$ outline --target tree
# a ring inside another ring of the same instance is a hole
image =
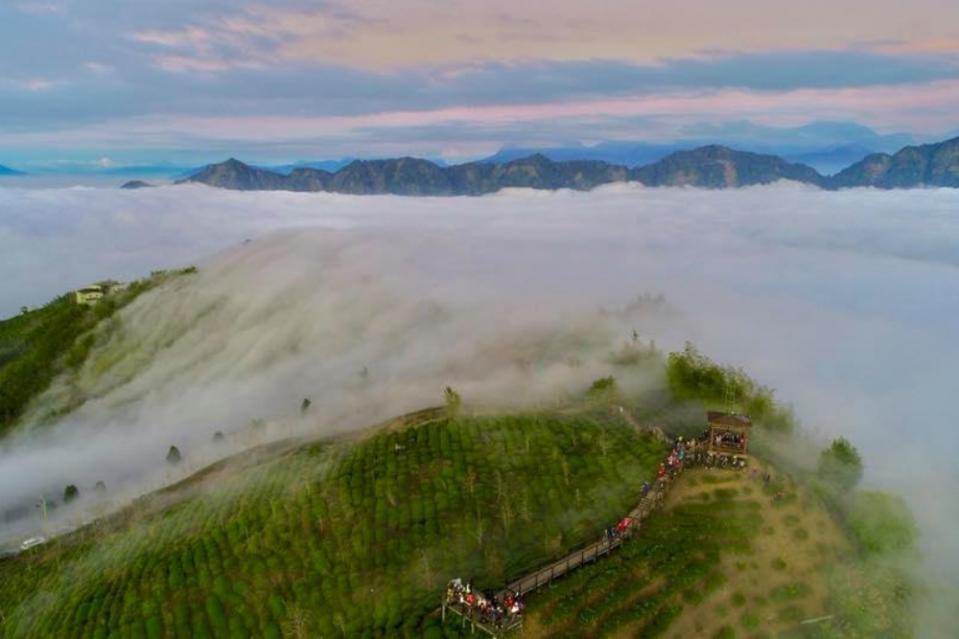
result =
[[[169,464],[174,465],[178,464],[182,458],[181,454],[179,450],[176,446],[170,446],[166,459]]]
[[[855,447],[847,439],[840,437],[832,442],[831,446],[823,450],[820,455],[818,467],[818,474],[820,478],[844,490],[850,490],[857,485],[863,475],[863,465],[860,455]]]
[[[462,402],[461,397],[458,392],[454,390],[451,386],[447,386],[444,391],[444,397],[447,409],[454,415],[460,409]]]
[[[64,498],[63,496],[64,503],[68,503],[72,501],[79,496],[79,492],[77,486],[70,484],[72,485],[67,485],[64,491]]]
[[[848,516],[848,525],[863,551],[867,554],[881,554],[906,550],[913,546],[917,533],[917,528],[912,514],[905,502],[899,496],[879,491],[863,491],[855,497]]]
[[[221,442],[224,440],[224,435],[221,431],[217,431],[213,434],[212,441],[216,443]]]
[[[105,482],[101,480],[100,480],[96,482],[95,486],[95,490],[98,492],[105,492],[106,488]]]
[[[614,394],[616,390],[616,382],[614,376],[607,376],[596,380],[592,383],[586,394],[588,397],[597,399],[608,398]]]
[[[304,398],[301,404],[300,409],[301,414],[305,414],[309,409],[312,403],[309,398]]]

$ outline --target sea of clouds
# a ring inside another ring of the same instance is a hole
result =
[[[106,376],[87,371],[71,383],[94,399],[53,428],[27,431],[0,444],[0,504],[70,481],[89,485],[103,475],[128,487],[128,497],[163,480],[166,446],[178,442],[194,466],[217,456],[208,444],[212,431],[221,429],[242,446],[252,419],[268,420],[267,439],[317,427],[332,431],[361,427],[391,414],[437,403],[445,383],[456,385],[469,401],[545,402],[604,373],[600,356],[626,339],[633,328],[671,350],[690,340],[715,359],[742,367],[792,405],[805,426],[824,440],[841,433],[854,441],[866,459],[866,483],[896,490],[908,498],[923,527],[922,545],[944,576],[959,570],[959,504],[950,490],[959,484],[959,430],[953,426],[959,362],[959,190],[828,191],[785,183],[726,191],[608,186],[589,193],[512,190],[480,198],[414,198],[271,192],[240,193],[189,185],[130,191],[95,188],[0,190],[0,317],[95,280],[137,278],[155,269],[197,264],[200,272],[142,297],[122,313],[122,329],[94,353],[121,353]],[[610,313],[642,294],[662,294],[669,312]],[[314,401],[308,418],[298,415],[299,401],[308,396]],[[569,366],[569,349],[581,352],[583,366]],[[69,391],[56,383],[48,399]]]

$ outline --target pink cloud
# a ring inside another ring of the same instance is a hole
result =
[[[429,110],[385,112],[367,115],[324,117],[244,116],[221,118],[185,118],[177,120],[188,129],[204,129],[208,135],[230,137],[242,129],[259,140],[288,135],[293,131],[307,135],[319,135],[365,128],[402,128],[456,122],[479,125],[531,122],[542,120],[649,116],[671,120],[718,120],[746,117],[771,124],[792,124],[818,118],[855,118],[880,127],[897,126],[920,131],[926,126],[954,126],[954,110],[959,108],[959,81],[943,81],[926,85],[845,89],[806,89],[781,92],[764,92],[737,90],[675,93],[648,96],[538,104],[473,106]],[[932,123],[925,118],[933,111],[942,111],[942,122]]]
[[[377,70],[428,66],[441,67],[535,59],[552,61],[609,59],[648,64],[664,58],[691,57],[704,53],[809,50],[843,50],[860,43],[874,43],[893,52],[957,52],[954,24],[959,23],[959,3],[919,0],[909,3],[876,3],[872,0],[845,0],[844,10],[836,13],[833,0],[807,0],[784,10],[779,3],[732,0],[696,4],[694,20],[687,5],[649,0],[603,3],[602,10],[579,0],[551,0],[548,12],[538,3],[518,3],[513,0],[485,0],[481,3],[464,0],[422,0],[349,2],[342,0],[328,0],[316,9],[302,10],[269,3],[252,4],[229,14],[198,18],[189,26],[177,30],[134,33],[133,39],[153,45],[181,48],[180,54],[194,54],[219,45],[230,46],[235,56],[263,64],[316,63]],[[924,9],[936,12],[937,20],[914,20]]]
[[[620,136],[651,141],[670,138],[687,125],[741,119],[774,126],[792,126],[825,119],[852,119],[882,130],[902,130],[931,135],[955,127],[955,113],[959,112],[959,81],[945,81],[925,85],[850,89],[811,89],[777,92],[730,90],[674,93],[649,96],[522,105],[496,105],[413,111],[395,111],[353,116],[239,116],[211,117],[160,115],[131,118],[49,134],[39,133],[11,133],[0,136],[0,144],[108,148],[177,147],[185,137],[199,146],[206,144],[219,148],[243,144],[301,145],[317,139],[328,148],[355,149],[361,143],[367,153],[423,153],[441,146],[460,156],[502,144],[495,131],[514,125],[545,123],[556,125],[594,123],[596,132],[615,122]],[[393,139],[392,133],[434,125],[451,125],[488,132],[487,142],[469,138],[437,141],[427,132],[420,141],[406,135]],[[647,122],[656,121],[654,137]]]
[[[885,43],[879,43],[877,46],[873,47],[876,51],[893,54],[915,54],[920,53],[943,54],[959,54],[959,38],[930,38],[928,39],[920,39],[908,41],[896,41]]]

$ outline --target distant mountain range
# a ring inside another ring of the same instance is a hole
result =
[[[135,190],[145,188],[150,188],[154,186],[153,184],[140,180],[131,180],[121,185],[120,189],[131,190]]]
[[[0,176],[19,176],[26,175],[25,173],[18,171],[2,165],[0,165]]]
[[[905,147],[894,154],[878,153],[870,155],[841,171],[831,179],[837,187],[856,186],[871,186],[888,189],[921,186],[934,186],[959,187],[959,137],[941,143]]]
[[[500,163],[485,160],[443,167],[427,160],[408,157],[379,160],[355,160],[335,171],[306,167],[295,168],[287,174],[248,165],[235,159],[207,166],[179,183],[191,182],[235,190],[278,190],[359,194],[431,195],[480,195],[511,187],[588,190],[600,185],[616,182],[635,181],[648,186],[687,186],[717,189],[766,184],[785,179],[831,189],[870,186],[880,188],[959,187],[959,137],[939,143],[905,147],[893,154],[873,153],[832,176],[825,176],[806,164],[790,162],[778,156],[737,150],[716,145],[674,152],[652,163],[633,168],[598,160],[571,159],[556,162],[540,153]]]
[[[576,145],[561,147],[506,147],[480,161],[491,163],[504,163],[538,154],[543,155],[553,161],[584,160],[598,160],[633,168],[656,162],[676,152],[711,145],[704,142],[690,144],[686,143],[653,144],[630,142],[605,142],[591,146]],[[777,155],[790,162],[808,164],[824,174],[834,174],[867,155],[885,149],[859,144],[843,144],[811,147],[787,146],[776,148],[758,144],[745,147],[733,145],[741,150],[766,155]]]
[[[711,145],[721,145],[755,153],[777,155],[791,162],[808,164],[823,174],[833,174],[869,154],[876,152],[892,152],[905,146],[931,141],[918,139],[911,134],[901,133],[882,134],[856,123],[821,121],[795,127],[770,127],[746,121],[736,122],[725,122],[713,125],[703,124],[686,129],[678,138],[665,143],[653,143],[630,141],[603,141],[590,145],[576,143],[538,147],[505,147],[484,161],[502,163],[540,153],[555,161],[578,159],[600,160],[633,168],[658,161],[675,152]]]

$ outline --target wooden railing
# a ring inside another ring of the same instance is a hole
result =
[[[612,538],[606,537],[574,551],[564,557],[549,564],[510,583],[496,595],[502,602],[509,593],[523,596],[585,565],[606,556],[619,547],[629,538],[640,533],[644,521],[662,505],[673,483],[684,468],[699,466],[704,459],[705,442],[700,442],[694,455],[687,455],[685,462],[676,471],[656,481],[628,515],[632,522],[626,533]],[[522,615],[514,616],[507,625],[495,625],[485,622],[467,605],[443,601],[442,614],[444,621],[448,610],[463,617],[463,624],[470,623],[473,631],[479,629],[495,638],[522,626]]]

